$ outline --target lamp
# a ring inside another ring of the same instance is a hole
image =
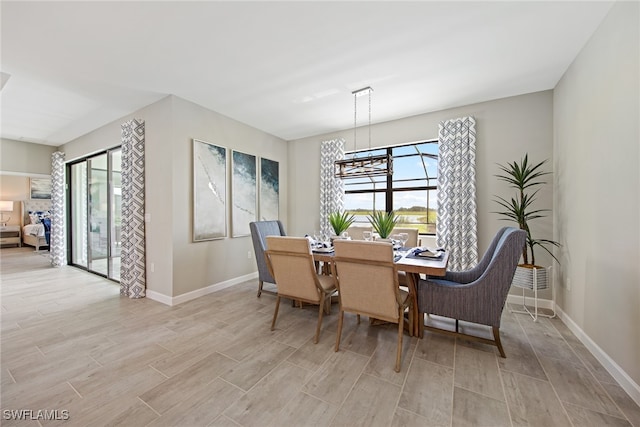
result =
[[[357,122],[357,98],[363,96],[368,95],[369,107],[369,119],[368,123],[369,141],[369,152],[371,149],[371,95],[374,90],[370,87],[366,87],[352,92],[354,96],[354,149],[352,157],[335,161],[335,176],[341,179],[387,175],[392,175],[392,157],[388,154],[378,155],[374,156],[370,154],[365,157],[358,158],[356,150]]]
[[[11,219],[10,215],[9,218],[5,220],[4,216],[4,212],[13,212],[14,201],[0,201],[0,224],[3,228],[4,227],[8,224],[6,223]]]

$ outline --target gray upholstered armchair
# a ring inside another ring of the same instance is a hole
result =
[[[496,345],[502,357],[506,357],[500,341],[499,331],[501,316],[516,268],[524,247],[526,238],[525,231],[511,227],[504,227],[495,236],[489,248],[477,266],[464,272],[449,272],[442,278],[430,277],[418,283],[418,313],[422,320],[425,313],[456,319],[456,335],[458,331],[458,320],[485,325],[492,327],[494,340],[461,334],[465,337]],[[442,332],[451,332],[436,328],[424,326],[424,320],[420,322],[421,328]]]
[[[250,223],[250,228],[259,276],[259,287],[257,295],[259,298],[262,292],[276,295],[277,291],[263,290],[263,286],[264,282],[275,284],[275,280],[271,275],[268,268],[264,253],[267,248],[266,237],[271,235],[282,236],[287,236],[282,222],[278,220],[272,220],[268,221],[258,221]]]

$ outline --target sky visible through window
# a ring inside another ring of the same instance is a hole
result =
[[[420,224],[421,232],[430,233],[435,231],[435,216],[437,208],[437,160],[438,146],[436,141],[429,141],[415,144],[393,147],[392,151],[393,161],[393,205],[391,209],[401,216],[402,224]],[[367,217],[373,209],[383,211],[387,210],[385,192],[387,185],[386,176],[380,177],[365,177],[345,180],[345,210],[353,212],[360,223],[368,223]],[[358,152],[357,157],[385,154],[387,149],[376,149],[369,152]]]

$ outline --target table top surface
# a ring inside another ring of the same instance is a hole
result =
[[[433,276],[445,276],[449,255],[447,251],[441,257],[436,259],[422,258],[410,258],[406,256],[412,252],[408,250],[396,263],[398,270],[410,273],[425,274]],[[313,252],[314,260],[324,262],[331,262],[335,255],[335,252],[325,253],[327,252]]]

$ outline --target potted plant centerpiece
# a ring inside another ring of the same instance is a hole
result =
[[[352,224],[355,220],[355,216],[346,212],[333,212],[328,215],[328,220],[335,234],[335,236],[340,237]]]
[[[368,217],[368,219],[371,224],[374,231],[378,234],[380,239],[387,240],[392,231],[395,227],[398,221],[398,218],[392,210],[392,212],[374,211],[371,216]]]
[[[527,235],[526,243],[522,253],[523,263],[518,265],[513,281],[514,285],[531,289],[543,289],[547,287],[547,269],[536,264],[534,248],[540,247],[558,262],[558,258],[550,251],[549,246],[559,246],[558,242],[547,239],[541,239],[533,238],[529,225],[529,221],[545,217],[545,212],[549,212],[549,209],[538,209],[533,206],[540,186],[546,184],[543,177],[550,174],[542,169],[547,160],[534,164],[529,163],[527,153],[520,161],[498,166],[502,173],[495,176],[499,179],[508,183],[510,187],[516,190],[516,195],[509,200],[496,196],[496,201],[504,210],[497,212],[493,212],[505,217],[501,219],[516,221],[520,229],[524,230]],[[534,276],[538,280],[534,285]]]

